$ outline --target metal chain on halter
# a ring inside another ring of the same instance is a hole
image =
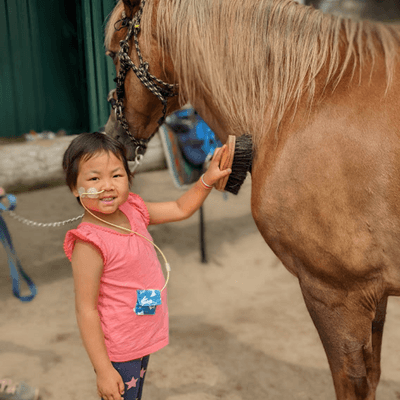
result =
[[[81,215],[77,217],[71,218],[67,220],[57,222],[47,223],[41,223],[29,220],[25,218],[18,215],[12,211],[8,211],[8,213],[11,217],[24,224],[29,226],[36,227],[47,228],[49,227],[54,228],[64,226],[67,224],[75,222],[83,218],[84,214]]]
[[[168,99],[177,95],[176,89],[178,88],[178,84],[169,84],[156,77],[149,72],[149,64],[144,61],[141,53],[138,39],[138,35],[140,31],[140,24],[144,6],[146,0],[142,0],[138,11],[132,19],[129,19],[123,11],[122,19],[116,22],[121,24],[120,28],[114,27],[118,30],[124,27],[128,27],[128,31],[125,39],[120,41],[120,50],[118,54],[120,63],[120,67],[117,78],[115,78],[116,86],[117,101],[113,98],[109,100],[116,114],[117,119],[125,131],[138,148],[144,153],[148,143],[155,133],[148,139],[136,139],[129,130],[128,123],[123,112],[124,110],[123,101],[125,94],[124,84],[127,73],[131,68],[143,85],[160,100],[163,105],[163,115],[157,123],[162,126],[166,116]],[[136,50],[139,60],[139,66],[136,66],[129,56],[129,51],[130,47],[129,42],[133,35]]]

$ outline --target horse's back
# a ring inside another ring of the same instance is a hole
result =
[[[350,285],[361,280],[381,279],[385,290],[391,294],[400,294],[400,79],[400,67],[395,72],[395,78],[386,94],[385,73],[383,67],[376,69],[370,80],[366,79],[360,85],[353,80],[350,87],[346,85],[339,86],[335,92],[316,105],[311,114],[299,113],[294,122],[289,122],[282,130],[283,134],[276,149],[271,152],[272,142],[257,148],[253,169],[253,192],[252,207],[255,220],[266,241],[282,260],[288,269],[298,276],[302,270],[333,282],[346,282]]]

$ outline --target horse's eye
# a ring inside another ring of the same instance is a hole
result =
[[[115,63],[117,53],[116,55],[116,53],[109,50],[108,51],[107,50],[105,54],[107,54],[105,55],[111,57],[111,58]]]

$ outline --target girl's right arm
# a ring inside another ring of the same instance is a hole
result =
[[[108,356],[105,344],[104,337],[97,309],[97,303],[99,291],[99,286],[103,268],[103,259],[95,247],[90,244],[78,240],[75,245],[71,260],[73,273],[75,292],[75,302],[77,321],[78,325],[84,345],[97,375],[97,387],[99,396],[106,400],[122,400],[121,396],[124,392],[124,384],[121,377],[112,365]]]

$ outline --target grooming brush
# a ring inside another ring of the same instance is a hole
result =
[[[237,137],[230,134],[227,141],[227,151],[222,155],[220,163],[220,169],[232,168],[231,174],[215,183],[214,185],[217,190],[222,191],[226,191],[234,194],[238,194],[239,190],[247,176],[247,173],[252,171],[251,170],[253,155],[253,146],[252,139],[250,135],[245,134]]]

